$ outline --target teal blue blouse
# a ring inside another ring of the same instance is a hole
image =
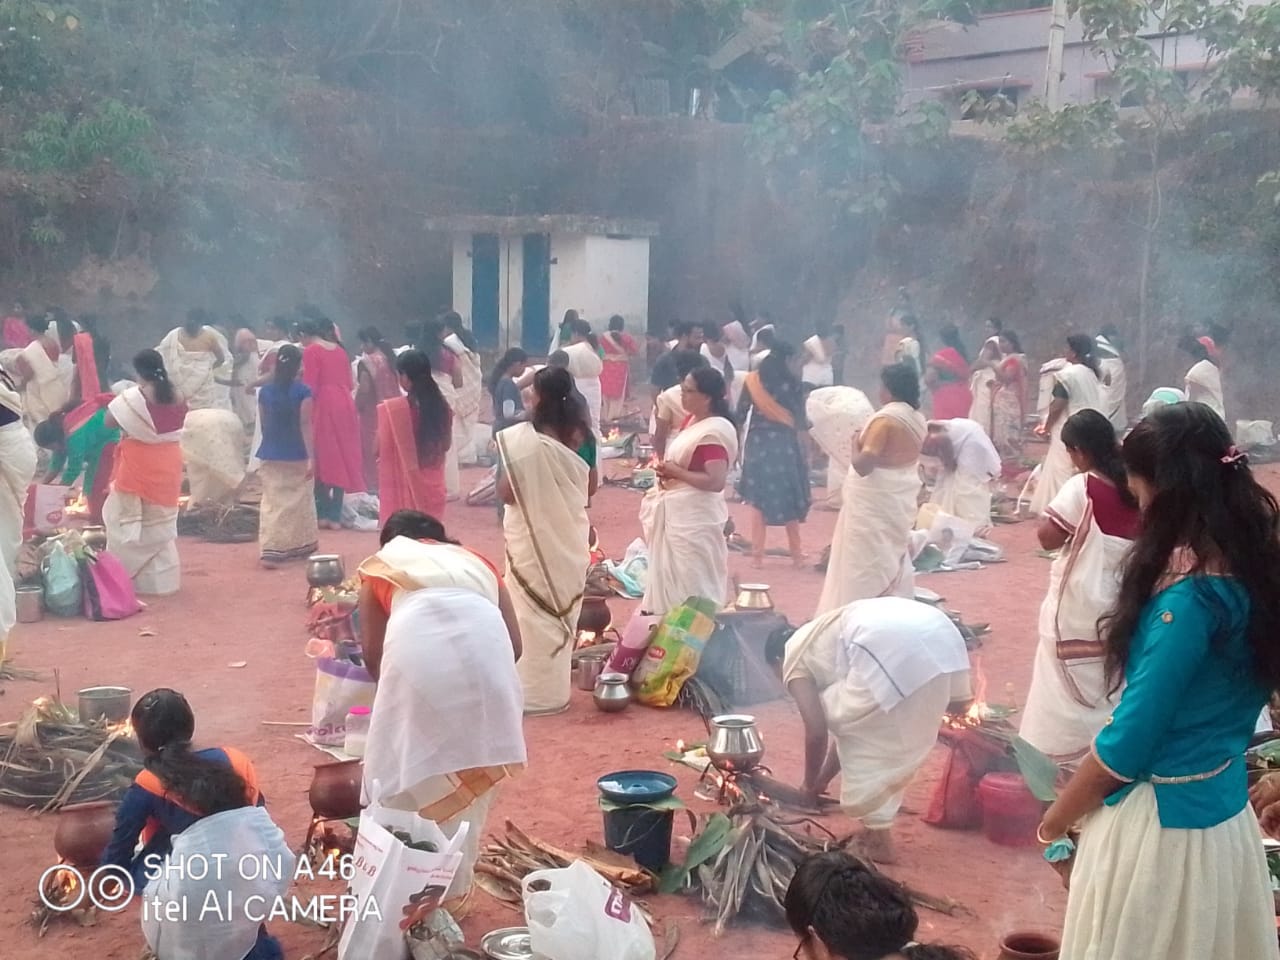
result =
[[[1206,829],[1232,818],[1248,803],[1244,754],[1269,691],[1255,678],[1246,633],[1249,599],[1243,588],[1229,578],[1198,576],[1185,579],[1157,594],[1147,606],[1132,644],[1121,701],[1094,742],[1094,755],[1113,776],[1127,784],[1107,799],[1108,806],[1121,802],[1138,781],[1153,783],[1161,826],[1170,829]]]

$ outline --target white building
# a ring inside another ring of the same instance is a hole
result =
[[[659,230],[652,222],[570,215],[495,216],[463,215],[427,219],[427,229],[452,235],[452,305],[469,323],[481,346],[489,350],[520,346],[534,356],[543,356],[565,311],[573,308],[598,331],[604,330],[609,316],[622,314],[629,330],[642,333],[647,328],[649,289],[649,243]]]

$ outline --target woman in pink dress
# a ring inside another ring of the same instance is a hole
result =
[[[942,420],[967,418],[973,402],[972,393],[969,386],[970,364],[955,324],[946,324],[939,333],[944,346],[930,358],[925,371],[924,381],[931,391],[933,419]]]
[[[603,420],[610,421],[620,418],[624,411],[623,406],[627,397],[630,368],[630,358],[639,352],[639,345],[625,330],[625,319],[619,315],[613,315],[608,322],[608,331],[599,337],[599,341],[603,354],[603,369],[600,379],[603,402]]]
[[[302,380],[313,394],[313,417],[315,440],[315,492],[320,529],[340,529],[344,493],[364,492],[363,466],[359,436],[359,420],[354,402],[351,370],[347,353],[336,340],[333,323],[308,317],[300,325],[303,360]]]
[[[400,396],[401,392],[396,371],[396,354],[377,328],[370,326],[361,329],[358,333],[363,351],[356,364],[357,374],[355,402],[360,421],[363,462],[363,473],[366,489],[372,493],[378,493],[378,422],[377,407],[381,402]]]

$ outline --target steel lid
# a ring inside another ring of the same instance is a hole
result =
[[[484,936],[481,941],[481,946],[486,956],[492,960],[533,960],[536,956],[532,951],[529,927],[511,927],[495,930]]]

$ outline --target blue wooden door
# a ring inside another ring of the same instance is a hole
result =
[[[522,330],[521,347],[532,356],[543,356],[551,339],[550,312],[550,234],[526,234],[523,238],[523,271]]]
[[[499,348],[499,236],[495,234],[475,234],[472,238],[472,330],[481,348],[492,349]]]

